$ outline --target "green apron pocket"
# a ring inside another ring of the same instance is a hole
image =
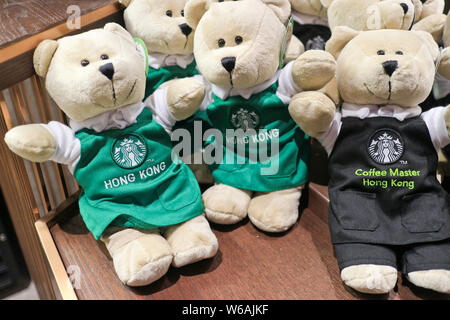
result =
[[[379,221],[377,212],[380,210],[376,200],[376,194],[372,193],[367,193],[352,191],[340,191],[335,194],[335,198],[330,201],[333,213],[343,229],[365,231],[373,231],[377,229],[379,225]]]
[[[278,154],[278,164],[276,159],[271,159],[270,165],[262,165],[263,168],[269,172],[271,171],[275,172],[273,174],[267,173],[268,178],[272,178],[289,177],[295,174],[298,168],[299,163],[298,159],[299,155],[299,148],[295,139],[290,140]]]
[[[188,206],[197,201],[200,194],[199,188],[197,182],[192,180],[190,176],[185,173],[182,169],[179,173],[171,177],[162,183],[157,189],[157,194],[162,206],[169,211],[176,211]]]
[[[440,230],[444,223],[445,215],[448,214],[448,208],[445,208],[445,202],[438,194],[420,193],[409,195],[402,197],[401,214],[402,225],[411,233],[417,233],[436,232]]]

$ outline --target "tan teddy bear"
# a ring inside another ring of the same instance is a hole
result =
[[[28,124],[11,129],[5,136],[5,141],[11,150],[26,159],[38,162],[50,160],[69,165],[82,190],[79,202],[80,212],[87,227],[96,238],[104,242],[112,258],[116,272],[121,281],[130,286],[141,286],[154,282],[166,273],[170,265],[178,267],[214,256],[218,249],[217,240],[204,216],[200,190],[192,173],[186,165],[172,158],[172,146],[169,135],[148,106],[141,102],[144,95],[146,75],[146,49],[140,42],[135,42],[129,33],[118,24],[110,23],[103,28],[55,40],[46,40],[39,44],[34,54],[34,65],[37,74],[45,78],[45,85],[50,95],[70,120],[70,127],[55,121],[45,124]],[[205,93],[200,82],[179,80],[166,88],[168,97],[168,112],[176,119],[182,120],[194,112]]]
[[[190,0],[185,7],[185,13],[188,23],[196,28],[194,43],[194,54],[202,77],[195,77],[205,82],[206,96],[200,107],[208,114],[213,129],[209,138],[205,137],[205,153],[211,157],[207,160],[216,183],[202,194],[207,219],[220,224],[233,224],[242,220],[248,215],[252,223],[260,229],[269,232],[283,232],[290,228],[297,220],[299,213],[299,200],[307,178],[309,151],[309,139],[295,124],[289,115],[287,105],[294,94],[305,89],[316,90],[321,88],[325,89],[333,77],[335,64],[332,56],[325,51],[313,50],[307,51],[295,60],[280,68],[281,49],[287,32],[286,23],[290,14],[290,5],[288,0],[247,0],[216,3],[206,0]],[[154,93],[154,104],[158,106],[159,95],[165,98],[164,88]],[[317,78],[322,73],[326,76]]]
[[[296,121],[308,134],[319,139],[329,154],[329,185],[330,207],[329,222],[331,235],[342,278],[345,284],[361,292],[370,293],[387,293],[396,285],[398,268],[414,285],[450,294],[450,197],[436,179],[437,150],[450,143],[450,106],[436,108],[423,113],[419,105],[430,93],[433,83],[435,70],[434,62],[438,55],[438,48],[431,35],[423,31],[381,30],[359,32],[346,27],[336,27],[326,49],[337,58],[336,76],[339,93],[343,102],[340,112],[335,112],[333,103],[323,94],[315,92],[303,92],[294,97],[289,107],[294,111]]]
[[[347,26],[356,30],[398,29],[409,30],[415,22],[416,23],[428,16],[434,14],[442,13],[444,8],[444,0],[430,0],[426,1],[412,0],[333,0],[328,8],[328,22],[332,30],[338,26]]]

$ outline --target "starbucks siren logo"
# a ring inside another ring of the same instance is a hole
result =
[[[133,134],[129,134],[118,137],[113,145],[112,150],[112,158],[116,164],[123,168],[130,169],[137,167],[143,163],[147,155],[147,147],[143,139],[137,135]]]
[[[260,119],[256,112],[255,111],[251,111],[243,108],[239,108],[238,110],[233,112],[230,120],[233,126],[237,129],[241,129],[245,131],[249,129],[257,129],[259,126]]]
[[[400,159],[403,154],[404,148],[404,144],[400,136],[395,132],[391,130],[385,129],[378,131],[370,138],[368,148],[368,152],[370,156],[373,160],[379,164],[391,164],[396,162]]]

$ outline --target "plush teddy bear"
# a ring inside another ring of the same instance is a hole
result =
[[[290,117],[287,106],[292,96],[303,89],[315,90],[322,88],[325,93],[334,73],[335,63],[333,57],[325,51],[309,50],[283,68],[279,68],[287,30],[286,23],[290,14],[290,5],[288,0],[247,0],[216,3],[206,0],[190,0],[185,7],[185,15],[189,24],[196,28],[194,43],[194,54],[201,76],[195,77],[204,81],[206,94],[200,108],[206,111],[214,129],[205,144],[206,156],[214,154],[209,164],[216,183],[202,194],[208,220],[221,224],[233,224],[243,220],[248,215],[252,223],[260,229],[269,232],[282,232],[290,228],[297,221],[299,202],[303,187],[307,180],[309,151],[309,139]],[[158,96],[166,97],[162,89],[154,93],[154,104],[158,107]],[[325,77],[316,77],[324,70]]]
[[[45,124],[32,124],[15,127],[6,134],[5,141],[11,150],[26,159],[38,162],[50,160],[69,165],[82,190],[79,201],[80,212],[87,227],[96,238],[104,242],[113,260],[115,269],[121,281],[130,286],[148,285],[163,276],[171,265],[178,267],[214,256],[218,249],[217,240],[204,216],[200,189],[192,173],[186,165],[172,157],[172,145],[168,134],[161,124],[154,120],[150,108],[141,102],[144,95],[146,76],[146,51],[140,42],[135,42],[129,33],[118,24],[108,23],[102,28],[56,40],[46,40],[39,44],[34,54],[35,73],[45,78],[46,87],[50,95],[70,120],[70,127],[55,121]],[[199,102],[196,97],[203,95],[201,83],[181,79],[167,87],[168,112],[176,119],[183,119],[194,112]]]
[[[149,69],[146,86],[145,97],[148,97],[152,93],[163,83],[172,79],[188,77],[198,74],[193,54],[193,41],[194,33],[192,28],[188,25],[184,16],[184,7],[187,0],[119,0],[126,8],[124,11],[124,19],[126,28],[132,36],[142,39],[147,47],[149,63]]]
[[[327,8],[331,1],[332,0],[290,0],[292,11],[291,13],[294,20],[294,35],[300,39],[306,50],[315,49],[320,50],[324,50],[326,41],[330,38],[331,32],[328,25],[327,12]]]
[[[401,266],[402,272],[414,285],[450,294],[450,198],[436,179],[437,150],[450,143],[450,106],[436,108],[424,113],[418,105],[426,98],[432,88],[435,70],[434,60],[438,57],[438,48],[431,35],[422,31],[390,30],[356,31],[346,27],[336,27],[326,47],[337,59],[336,73],[338,90],[343,102],[340,112],[335,112],[334,105],[330,99],[318,92],[303,92],[294,97],[289,107],[297,110],[296,120],[306,133],[319,139],[329,154],[329,187],[330,207],[329,222],[331,235],[340,269],[342,280],[349,286],[364,293],[386,293],[393,289],[397,280],[397,268]]]
[[[329,25],[332,30],[338,26],[347,26],[356,30],[400,29],[409,30],[413,24],[426,17],[433,14],[442,13],[444,8],[444,0],[430,0],[426,1],[412,0],[333,0],[329,6],[327,13]]]
[[[450,19],[445,14],[435,14],[429,16],[413,26],[413,30],[421,30],[426,31],[433,35],[434,39],[441,47],[441,52],[437,60],[437,71],[432,93],[422,105],[427,108],[438,106],[444,103],[450,103],[450,50],[447,48],[450,44]]]

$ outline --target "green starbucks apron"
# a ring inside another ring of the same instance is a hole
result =
[[[247,100],[240,96],[233,96],[223,100],[213,94],[213,101],[206,109],[209,118],[213,127],[219,130],[222,134],[223,161],[209,166],[216,182],[243,189],[268,192],[296,187],[306,183],[308,174],[308,162],[310,154],[310,147],[309,138],[293,121],[288,111],[288,106],[281,101],[276,95],[278,84],[276,83],[267,89],[257,94],[253,95]],[[227,136],[227,129],[242,129],[243,135]],[[214,136],[206,142],[206,153],[208,154],[209,145],[219,146]],[[278,139],[278,153],[272,147],[271,142]],[[241,151],[245,148],[245,154]]]
[[[201,192],[193,174],[187,166],[179,161],[171,161],[171,151],[172,147],[170,138],[166,132],[159,124],[152,120],[152,112],[145,108],[139,116],[136,123],[124,129],[107,130],[99,133],[89,129],[83,129],[77,132],[76,137],[81,141],[81,157],[74,171],[74,175],[81,187],[82,191],[79,201],[80,212],[87,227],[97,240],[109,225],[148,229],[177,224],[188,220],[203,213],[203,206],[201,200]]]
[[[199,74],[196,68],[196,64],[195,60],[188,65],[187,65],[185,69],[177,65],[161,67],[158,69],[151,68],[150,66],[147,75],[145,95],[144,99],[151,95],[159,86],[165,82],[178,78],[192,77],[193,76]]]

